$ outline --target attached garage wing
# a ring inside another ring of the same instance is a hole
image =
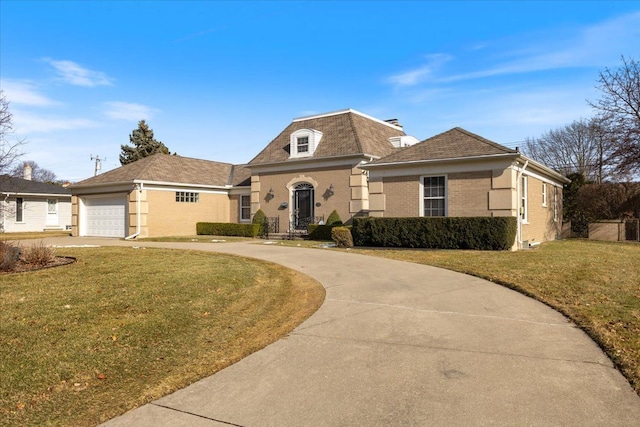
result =
[[[83,231],[81,233],[82,236],[98,237],[117,237],[121,238],[126,236],[127,216],[127,199],[125,195],[120,197],[98,198],[87,197],[83,198],[84,214],[81,219],[84,223]]]

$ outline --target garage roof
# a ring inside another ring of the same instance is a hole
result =
[[[77,183],[71,187],[85,187],[93,185],[102,185],[112,183],[118,183],[140,181],[146,181],[214,186],[226,187],[230,185],[237,186],[250,185],[250,171],[242,165],[232,165],[232,164],[158,153]]]

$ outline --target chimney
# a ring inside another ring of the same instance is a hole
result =
[[[25,164],[24,167],[23,178],[26,180],[32,180],[32,168],[29,164]]]
[[[399,122],[397,118],[392,118],[394,119],[388,119],[384,121],[386,122],[393,125],[398,127],[402,129],[403,127]]]

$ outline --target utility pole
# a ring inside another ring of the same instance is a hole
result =
[[[98,154],[94,157],[92,154],[90,157],[93,162],[95,159],[95,163],[94,176],[97,176],[99,172],[101,169],[101,162],[107,158],[103,159],[101,159]]]

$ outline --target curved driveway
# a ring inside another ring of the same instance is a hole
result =
[[[523,425],[636,426],[640,417],[640,399],[602,351],[581,331],[560,314],[542,304],[513,291],[481,279],[428,266],[335,251],[242,243],[208,244],[157,243],[65,238],[54,243],[155,246],[216,251],[269,260],[302,272],[320,281],[326,289],[326,300],[318,311],[289,335],[216,374],[168,396],[107,422],[105,426],[346,426]]]

